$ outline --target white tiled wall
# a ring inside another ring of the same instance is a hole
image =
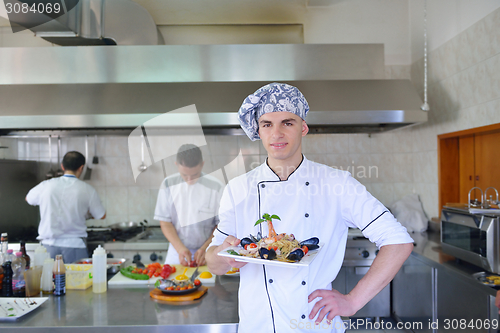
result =
[[[393,142],[397,145],[394,152],[405,152],[411,154],[413,161],[413,188],[419,193],[426,211],[430,217],[439,215],[437,172],[437,135],[496,123],[500,123],[500,9],[497,9],[429,54],[429,104],[431,109],[428,123],[399,131],[392,134],[399,138]],[[411,64],[411,79],[423,97],[423,58]],[[395,193],[406,193],[410,189],[405,185],[395,184]]]

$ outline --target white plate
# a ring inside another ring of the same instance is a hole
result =
[[[219,256],[228,257],[240,262],[245,262],[258,264],[262,264],[272,266],[276,266],[292,268],[303,267],[307,267],[311,263],[322,248],[324,244],[319,242],[319,248],[314,250],[309,251],[300,261],[291,263],[289,262],[284,262],[276,260],[270,260],[259,258],[253,258],[244,256],[232,255],[226,251],[232,250],[238,252],[244,249],[240,246],[235,246],[229,247],[223,250],[218,253]]]
[[[48,297],[37,297],[29,298],[0,298],[0,320],[15,320],[28,313],[36,309],[46,301],[47,301]],[[35,302],[37,304],[31,304]]]

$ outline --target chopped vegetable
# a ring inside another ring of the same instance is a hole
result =
[[[149,278],[149,276],[145,274],[134,273],[134,267],[132,266],[131,266],[124,268],[120,269],[120,273],[126,277],[129,278],[136,280],[148,280]]]
[[[232,255],[236,255],[240,256],[241,255],[237,252],[231,249],[232,250],[227,250],[228,253]]]

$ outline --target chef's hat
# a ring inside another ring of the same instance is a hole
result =
[[[258,89],[256,92],[248,96],[244,101],[238,112],[239,121],[242,128],[250,139],[253,141],[260,139],[258,132],[258,120],[263,114],[271,112],[282,112],[284,111],[293,113],[305,120],[307,112],[309,111],[309,106],[304,96],[297,88],[287,84],[281,83],[272,83]]]

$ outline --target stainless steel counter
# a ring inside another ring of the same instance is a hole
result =
[[[415,242],[415,246],[412,255],[422,260],[435,268],[442,267],[461,279],[466,282],[471,284],[495,297],[497,290],[496,288],[484,285],[475,279],[472,274],[483,271],[481,268],[463,261],[454,259],[456,258],[443,252],[440,243],[440,236],[438,232],[429,231],[424,233],[415,233],[411,235]]]
[[[0,322],[0,331],[7,329],[11,332],[38,332],[43,333],[67,331],[71,326],[71,332],[75,333],[84,332],[118,332],[122,333],[161,332],[236,332],[238,320],[238,304],[237,297],[239,282],[239,278],[222,276],[216,278],[216,284],[209,287],[208,292],[199,300],[184,303],[156,301],[149,297],[150,289],[145,287],[131,288],[117,288],[109,289],[105,294],[94,294],[91,287],[86,290],[68,290],[64,297],[49,296],[49,300],[36,310],[12,322]]]

